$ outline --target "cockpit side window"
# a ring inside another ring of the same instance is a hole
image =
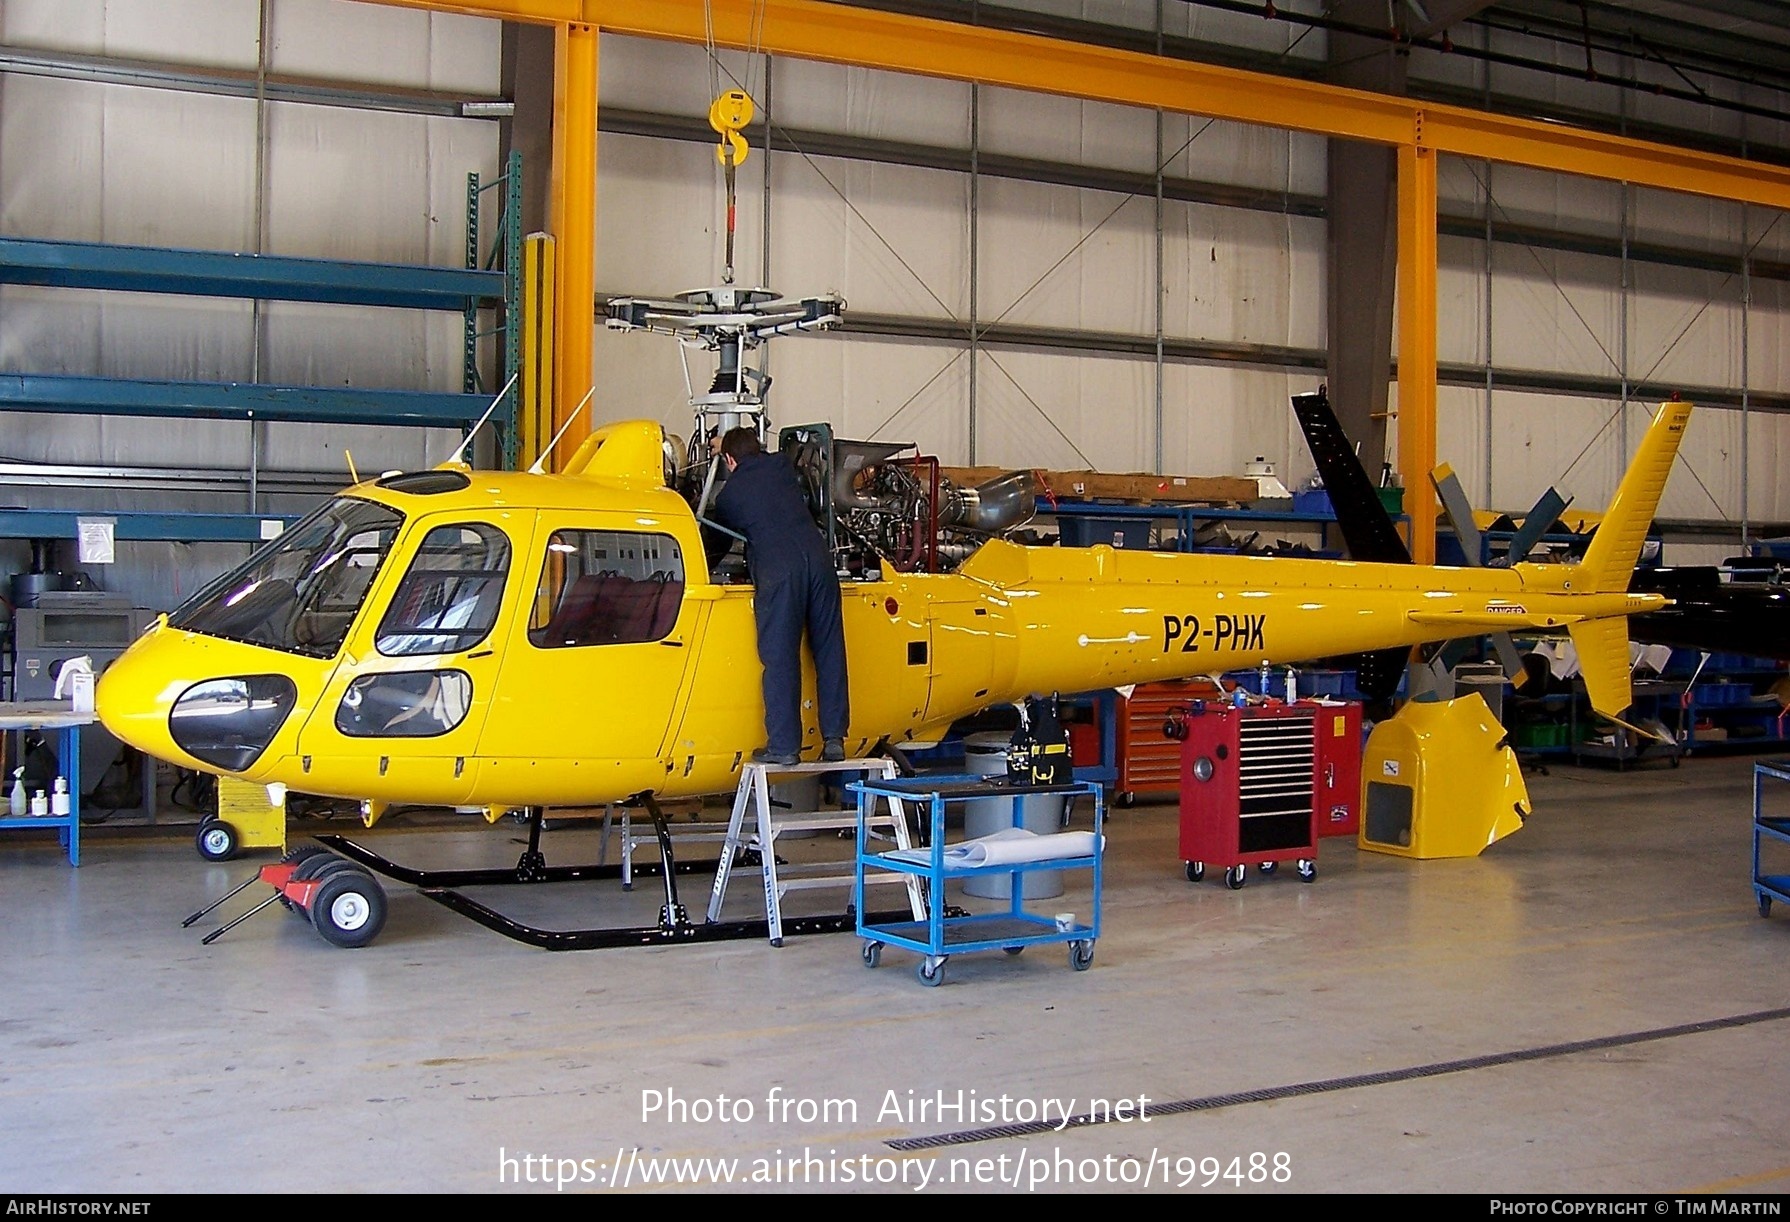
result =
[[[333,657],[342,646],[366,594],[403,521],[402,515],[385,506],[353,498],[339,498],[316,511],[250,558],[245,564],[212,582],[170,616],[171,627],[320,658]]]
[[[375,647],[384,656],[407,656],[456,653],[473,648],[488,636],[497,618],[510,565],[510,544],[503,531],[485,523],[464,523],[433,528],[428,532],[392,598],[376,634]]]
[[[658,641],[672,632],[684,595],[685,578],[682,551],[673,537],[655,533],[565,529],[553,531],[549,539],[527,633],[532,644],[544,649]]]

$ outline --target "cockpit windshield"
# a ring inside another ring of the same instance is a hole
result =
[[[171,615],[171,627],[320,658],[332,657],[341,649],[353,621],[403,521],[402,515],[386,506],[345,496],[329,503],[285,532],[279,539],[240,567],[210,584]]]

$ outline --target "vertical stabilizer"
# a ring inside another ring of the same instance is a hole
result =
[[[1670,470],[1676,456],[1691,406],[1677,401],[1662,404],[1601,521],[1578,570],[1592,590],[1603,592],[1626,591]]]
[[[1574,622],[1568,629],[1578,660],[1581,676],[1592,707],[1599,713],[1615,720],[1632,701],[1630,656],[1626,617]]]

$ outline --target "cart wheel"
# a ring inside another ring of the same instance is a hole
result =
[[[1204,871],[1203,862],[1189,861],[1184,863],[1184,874],[1189,883],[1198,883],[1203,879]]]
[[[1240,865],[1227,868],[1224,874],[1224,881],[1226,886],[1233,890],[1241,889],[1247,881],[1247,867]]]
[[[382,929],[386,915],[386,898],[377,881],[367,872],[352,870],[336,872],[325,881],[315,896],[311,911],[312,922],[322,937],[334,945],[347,948],[361,947],[371,942]]]
[[[1258,869],[1261,875],[1266,876],[1271,876],[1276,873],[1279,862],[1264,862],[1259,864]]]
[[[1770,914],[1772,903],[1772,896],[1763,893],[1759,893],[1757,901],[1758,909],[1759,913],[1762,918],[1768,918]]]
[[[1094,942],[1090,940],[1079,940],[1069,943],[1069,961],[1072,968],[1077,971],[1086,971],[1092,964],[1094,957]]]
[[[228,861],[236,857],[240,847],[240,839],[237,830],[227,822],[215,818],[202,821],[196,834],[195,843],[199,855],[206,860],[214,862]]]
[[[1119,791],[1116,797],[1116,805],[1122,808],[1130,808],[1135,805],[1136,795],[1133,791]]]
[[[933,958],[929,956],[922,959],[916,966],[916,974],[920,982],[927,987],[936,987],[942,983],[947,957]]]
[[[1012,956],[1018,956],[1023,952],[1024,946],[1007,946],[1002,948],[1005,954]]]
[[[1317,872],[1315,861],[1308,859],[1300,859],[1297,863],[1298,875],[1302,882],[1310,883],[1315,879]]]
[[[883,944],[873,940],[865,940],[861,947],[861,957],[864,964],[867,968],[874,969],[880,965]]]

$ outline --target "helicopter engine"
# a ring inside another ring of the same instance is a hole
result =
[[[914,444],[836,440],[826,424],[783,429],[779,443],[801,476],[816,518],[832,539],[842,572],[867,573],[887,565],[900,572],[949,572],[988,540],[1029,522],[1034,510],[1034,484],[1029,471],[1016,471],[969,489],[942,477],[936,458],[921,455]]]

